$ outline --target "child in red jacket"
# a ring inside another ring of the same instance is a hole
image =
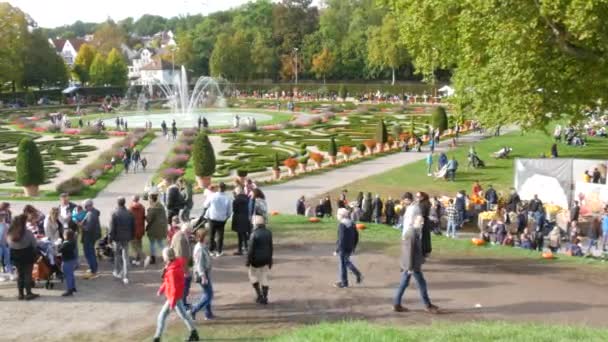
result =
[[[166,264],[162,276],[163,282],[158,291],[158,296],[164,294],[167,299],[159,314],[157,320],[157,327],[153,342],[159,342],[165,327],[165,322],[171,310],[175,310],[179,317],[183,320],[190,332],[190,335],[187,341],[199,341],[199,337],[192,321],[186,312],[182,299],[183,295],[185,279],[184,278],[184,263],[187,261],[183,258],[176,258],[173,249],[169,248],[164,248],[162,255]]]

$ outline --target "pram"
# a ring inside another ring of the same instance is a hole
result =
[[[63,274],[60,272],[62,261],[61,257],[52,254],[48,252],[47,246],[39,244],[38,249],[39,255],[34,265],[32,273],[32,279],[34,287],[37,282],[45,282],[44,287],[47,289],[53,289],[54,287],[52,280],[57,280],[63,283]],[[54,265],[51,265],[50,258],[54,258]]]
[[[508,147],[503,147],[502,149],[498,151],[493,153],[493,157],[498,159],[502,159],[507,158],[512,150],[512,148]]]
[[[438,171],[434,173],[434,177],[438,179],[445,178],[447,174],[447,165],[445,165]]]
[[[110,242],[109,235],[106,235],[105,237],[101,239],[97,242],[97,246],[95,248],[97,257],[100,259],[106,259],[113,260],[114,256],[114,251],[112,247]]]

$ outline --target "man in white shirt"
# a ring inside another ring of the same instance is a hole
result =
[[[225,194],[226,186],[222,181],[219,185],[219,191],[214,193],[207,197],[204,206],[206,210],[205,214],[205,218],[209,220],[211,237],[210,235],[210,250],[211,254],[217,257],[223,255],[223,250],[224,230],[226,222],[232,215],[232,199]],[[218,237],[217,243],[215,238],[216,233]]]
[[[58,219],[62,226],[62,231],[68,229],[68,225],[71,220],[73,210],[77,205],[71,202],[67,193],[62,193],[60,196],[60,203],[58,207],[59,211],[59,215]]]

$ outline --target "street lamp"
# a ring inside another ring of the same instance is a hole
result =
[[[295,83],[297,86],[298,82],[298,48],[293,48],[293,50],[295,54]]]

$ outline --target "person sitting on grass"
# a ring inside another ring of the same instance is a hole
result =
[[[569,253],[571,256],[575,256],[580,257],[584,256],[582,245],[580,238],[576,237],[570,245],[569,248]]]
[[[561,229],[559,226],[555,225],[553,229],[551,231],[549,235],[549,249],[554,253],[558,252],[560,248],[561,233]]]
[[[495,244],[502,245],[506,237],[507,233],[507,231],[506,226],[502,220],[498,220],[494,222],[492,229],[494,231],[495,235]]]
[[[503,240],[502,245],[504,246],[508,246],[513,247],[514,245],[514,240],[513,235],[509,232],[508,232],[505,239]]]
[[[520,235],[520,247],[522,248],[531,250],[534,249],[534,246],[531,235],[528,228],[527,228],[523,230],[525,231]]]
[[[65,297],[72,296],[76,289],[75,281],[74,272],[76,268],[78,261],[76,250],[77,250],[77,243],[75,237],[75,232],[70,229],[66,229],[64,232],[64,240],[59,249],[62,259],[62,271],[64,276],[66,288],[66,292],[61,295]]]
[[[193,320],[195,319],[197,312],[203,309],[205,310],[205,320],[210,320],[214,318],[211,307],[213,296],[213,289],[211,277],[212,261],[206,240],[208,232],[206,229],[199,229],[196,234],[198,241],[194,248],[193,255],[195,282],[200,285],[202,292],[199,302],[193,305],[190,313]]]
[[[199,341],[199,335],[186,311],[183,302],[184,282],[184,268],[187,261],[183,258],[176,258],[175,253],[172,248],[167,248],[163,249],[162,255],[166,265],[162,273],[163,282],[157,293],[158,296],[165,295],[166,299],[165,303],[159,313],[157,320],[157,326],[153,341],[160,342],[161,337],[165,329],[166,320],[171,310],[175,310],[178,315],[184,322],[190,333],[187,341]]]

